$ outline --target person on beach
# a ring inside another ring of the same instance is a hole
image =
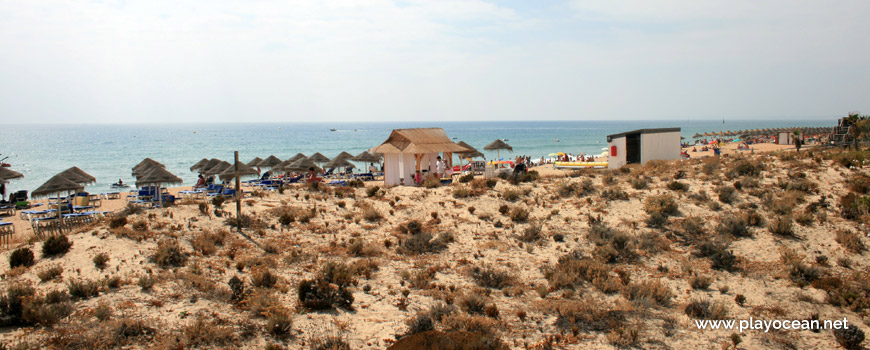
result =
[[[444,173],[445,164],[442,160],[441,156],[437,156],[436,159],[436,166],[435,177],[439,179],[443,177]]]
[[[193,187],[198,188],[205,187],[206,185],[206,181],[205,177],[201,174],[199,174],[197,182],[195,186]]]
[[[417,186],[421,186],[423,181],[423,178],[420,170],[417,170],[414,175],[414,181],[416,185]]]
[[[308,183],[320,182],[321,179],[318,177],[314,167],[310,167],[309,170],[307,180]]]

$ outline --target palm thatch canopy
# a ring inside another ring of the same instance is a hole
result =
[[[204,174],[209,176],[214,175],[220,174],[221,173],[229,167],[233,166],[232,165],[231,163],[225,161],[221,161],[221,162],[214,166],[210,168],[204,170]]]
[[[212,158],[204,165],[197,170],[201,173],[205,173],[205,171],[221,163],[223,161],[221,160],[216,158]]]
[[[79,168],[74,166],[59,173],[74,182],[80,184],[90,184],[96,182],[96,178],[85,172]]]
[[[195,163],[190,167],[190,171],[192,172],[198,169],[200,169],[207,164],[208,164],[209,160],[210,159],[203,158],[203,159]]]
[[[150,158],[145,158],[145,159],[136,165],[132,168],[135,171],[139,169],[140,168],[147,166],[151,166],[155,165],[161,167],[165,167],[165,165]]]
[[[165,168],[161,165],[157,164],[146,164],[138,168],[134,169],[133,168],[132,175],[135,177],[140,177],[144,175],[154,168]]]
[[[503,141],[499,139],[497,139],[483,148],[486,150],[497,150],[506,149],[510,151],[512,151],[512,147]]]
[[[0,167],[0,180],[8,180],[13,179],[22,178],[25,176],[22,174],[12,170],[5,167]]]
[[[329,158],[325,156],[318,152],[307,158],[310,160],[315,163],[320,163],[329,162],[330,160]]]
[[[335,157],[335,159],[343,159],[347,160],[353,158],[353,155],[345,151],[344,151]]]
[[[31,193],[32,197],[43,197],[64,192],[77,191],[83,188],[83,186],[70,180],[61,174],[57,174],[50,179]]]
[[[263,161],[264,160],[259,157],[255,157],[255,158],[245,164],[251,167],[255,167],[259,165],[259,163]]]
[[[180,184],[184,181],[164,168],[160,167],[154,167],[145,174],[137,179],[136,184],[137,187],[141,187],[143,185]]]
[[[282,162],[281,161],[281,160],[275,156],[271,155],[265,159],[256,166],[270,168]]]
[[[298,153],[292,157],[288,159],[291,163],[304,158],[307,158],[304,154],[300,153]]]
[[[467,149],[452,142],[442,128],[412,128],[410,129],[394,129],[386,141],[368,151],[372,153],[406,153],[421,154],[447,152],[461,152]]]
[[[457,144],[468,149],[467,151],[461,152],[457,152],[457,154],[459,154],[464,157],[469,158],[484,157],[483,153],[480,152],[480,151],[463,141],[459,141]]]
[[[363,152],[357,155],[350,160],[361,162],[369,162],[371,163],[380,161],[380,157],[373,155],[367,151],[363,151]]]
[[[349,167],[354,168],[356,167],[346,159],[342,158],[334,158],[334,159],[328,162],[324,165],[324,168],[345,168]]]
[[[314,162],[307,158],[303,158],[292,163],[284,168],[285,171],[295,171],[302,172],[307,171],[311,168],[319,169]]]
[[[239,177],[252,176],[259,175],[259,172],[254,168],[245,164],[240,162],[238,166]],[[231,166],[224,169],[225,170],[218,174],[221,180],[229,180],[234,178],[236,173],[235,168],[231,163]]]

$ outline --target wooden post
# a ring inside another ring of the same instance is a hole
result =
[[[242,233],[241,220],[241,194],[239,172],[239,168],[238,164],[239,160],[239,155],[238,151],[234,151],[235,190],[237,215],[237,224],[238,232]]]

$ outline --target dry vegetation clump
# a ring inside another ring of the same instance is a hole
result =
[[[754,177],[759,177],[764,169],[763,165],[759,160],[741,159],[733,163],[733,164],[728,171],[728,175],[733,178],[745,176]]]
[[[99,253],[92,259],[96,267],[101,270],[105,268],[107,263],[110,259],[108,255],[104,252],[100,252],[102,253]]]
[[[184,252],[178,242],[174,240],[166,239],[168,240],[163,240],[158,243],[157,251],[151,256],[151,260],[155,263],[164,268],[171,267],[180,267],[184,266],[188,258],[188,254]]]
[[[77,299],[88,299],[99,295],[99,285],[97,282],[86,279],[73,279],[71,278],[68,283],[68,291],[70,296]]]
[[[67,253],[73,244],[65,235],[60,234],[50,236],[43,242],[42,249],[42,255],[45,257],[52,257],[60,255]]]
[[[297,288],[298,298],[302,306],[310,310],[328,310],[337,307],[349,310],[354,310],[352,305],[354,298],[349,288],[356,281],[353,269],[345,264],[328,262],[322,268],[319,274],[313,279],[307,279],[300,282]]]
[[[34,263],[34,255],[31,249],[25,247],[17,249],[9,256],[9,264],[11,269],[21,266],[26,267],[32,266]]]
[[[840,198],[841,217],[850,220],[862,220],[870,215],[870,196],[865,196],[854,193],[849,193]]]
[[[631,187],[637,190],[642,190],[647,189],[650,181],[649,180],[646,176],[640,175],[629,180],[629,185],[630,183]]]
[[[648,214],[653,215],[673,216],[679,214],[679,208],[675,198],[669,194],[660,194],[658,195],[649,196],[645,199],[643,208]]]
[[[687,305],[684,310],[687,315],[695,319],[718,320],[723,320],[728,318],[728,307],[724,304],[717,301],[711,302],[710,300],[700,299],[692,299]]]
[[[563,330],[568,330],[575,334],[579,332],[607,332],[611,330],[623,327],[627,320],[628,312],[615,307],[609,303],[592,298],[586,298],[581,301],[571,301],[561,302],[556,305],[549,307],[556,309],[558,315],[554,325]]]
[[[780,236],[794,237],[795,235],[793,224],[793,220],[791,216],[786,215],[782,216],[778,216],[773,219],[768,226],[768,229],[772,234]]]
[[[854,326],[847,329],[835,329],[833,332],[835,336],[837,343],[841,345],[844,349],[851,350],[856,350],[863,349],[863,346],[861,345],[865,338],[865,334],[859,327]]]
[[[523,242],[530,243],[536,242],[543,238],[542,233],[543,224],[537,221],[531,221],[527,227],[523,229],[521,234],[517,236],[517,239]]]
[[[50,327],[73,312],[73,306],[60,294],[51,297],[39,295],[29,283],[12,283],[7,286],[4,294],[0,294],[0,326],[6,327],[13,326],[29,326],[38,325]]]
[[[247,229],[262,229],[268,226],[266,223],[258,217],[250,215],[242,214],[237,217],[235,216],[227,217],[224,222],[226,226],[235,227],[239,227]]]
[[[719,224],[716,229],[717,233],[721,235],[729,235],[740,238],[753,236],[744,217],[738,214],[732,214],[727,214],[720,218]]]
[[[706,240],[698,245],[696,255],[700,257],[705,257],[710,259],[712,268],[725,271],[732,272],[737,270],[738,258],[728,249],[729,245],[727,242],[715,241]]]
[[[223,246],[226,239],[229,235],[229,231],[225,229],[221,229],[216,231],[205,230],[194,235],[191,241],[191,245],[194,251],[198,252],[205,256],[213,255],[219,247]]]
[[[723,185],[719,185],[713,190],[717,193],[719,201],[726,204],[732,204],[736,199],[735,188],[733,187]]]
[[[43,269],[37,272],[37,275],[42,282],[50,281],[57,278],[61,276],[63,272],[63,268],[58,265],[54,265]]]
[[[528,209],[523,206],[518,205],[512,208],[509,213],[509,216],[513,222],[517,222],[519,223],[526,222],[529,218],[530,213]]]
[[[447,248],[447,244],[453,241],[453,236],[448,232],[443,232],[436,237],[427,230],[423,230],[422,224],[415,220],[412,220],[400,226],[399,230],[404,233],[397,251],[402,254],[413,255],[431,253],[437,253]]]
[[[676,181],[672,181],[667,184],[667,189],[671,190],[672,191],[685,192],[689,190],[689,186],[686,182]]]
[[[665,285],[659,281],[652,281],[648,280],[638,283],[631,283],[627,285],[623,291],[624,296],[629,300],[639,305],[650,305],[655,304],[666,307],[670,305],[671,300],[674,296],[673,292]]]
[[[848,250],[848,251],[859,254],[863,252],[866,248],[864,244],[861,240],[860,235],[856,232],[851,230],[845,229],[841,229],[836,232],[835,240]]]
[[[476,266],[470,269],[469,273],[472,278],[479,286],[487,288],[498,289],[503,289],[514,284],[516,280],[516,277],[507,271],[496,269],[489,266],[484,266],[482,267]]]

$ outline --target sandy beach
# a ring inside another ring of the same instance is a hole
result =
[[[695,156],[688,161],[654,162],[617,171],[560,171],[548,166],[533,168],[540,177],[526,182],[478,179],[436,188],[388,187],[372,181],[361,187],[311,189],[303,185],[288,186],[282,193],[253,190],[242,202],[245,229],[240,236],[228,224],[236,205],[183,198],[172,208],[126,211],[126,200],[103,200],[101,209],[119,214],[66,235],[73,244],[66,253],[43,256],[43,243],[32,239],[28,223],[16,217],[4,217],[18,228],[11,245],[0,254],[5,265],[16,248],[29,248],[35,256],[33,265],[4,270],[0,288],[7,297],[14,288],[32,287],[25,312],[0,334],[4,344],[36,344],[49,348],[255,348],[290,349],[313,348],[337,339],[356,349],[415,349],[427,339],[486,339],[491,349],[612,348],[725,348],[734,341],[733,330],[698,330],[696,319],[844,319],[865,330],[870,320],[870,285],[862,275],[869,270],[867,212],[844,216],[840,198],[850,195],[867,197],[868,169],[842,167],[838,151],[793,151],[767,144],[755,145],[756,153],[737,152],[726,146],[722,158]],[[838,340],[832,331],[752,330],[739,334],[739,349],[838,348]],[[104,255],[108,260],[98,267],[94,258]]]

